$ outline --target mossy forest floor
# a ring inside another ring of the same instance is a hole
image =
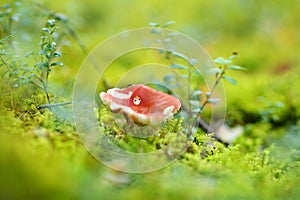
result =
[[[88,152],[77,133],[75,125],[71,118],[71,104],[53,109],[38,109],[39,105],[47,103],[44,92],[33,85],[22,82],[15,83],[6,73],[2,58],[0,72],[0,199],[234,199],[300,199],[300,103],[299,18],[299,3],[266,1],[254,3],[242,1],[225,1],[212,3],[207,1],[191,1],[185,2],[161,1],[147,2],[148,7],[139,1],[115,1],[102,0],[70,1],[45,1],[45,7],[68,16],[68,23],[78,36],[70,35],[61,48],[63,67],[56,63],[49,77],[49,86],[50,96],[55,102],[70,101],[72,94],[72,85],[77,71],[85,57],[81,44],[90,49],[111,35],[126,29],[146,26],[149,21],[164,21],[171,19],[177,22],[173,28],[184,32],[203,44],[212,57],[227,56],[230,51],[238,51],[240,56],[237,60],[238,64],[246,68],[247,72],[232,72],[231,76],[237,80],[236,86],[224,82],[226,93],[226,124],[231,127],[239,126],[243,127],[243,132],[231,145],[226,145],[199,129],[190,147],[177,159],[167,167],[148,173],[126,173],[109,168],[97,160]],[[25,53],[31,50],[39,52],[40,32],[45,23],[47,9],[25,1],[12,6],[14,1],[7,1],[13,9],[9,10],[7,6],[1,7],[0,14],[0,41],[8,35],[6,31],[10,30],[14,41],[13,55]],[[129,151],[138,151],[141,147],[141,142],[119,131],[118,127],[109,127],[105,134],[117,145]],[[162,134],[152,141],[142,140],[143,151],[153,151],[166,144],[176,136],[176,131],[163,130]],[[12,16],[16,23],[11,27],[6,26],[10,21],[5,21],[10,12],[19,13]],[[114,63],[120,67],[130,65],[131,59]],[[4,46],[1,46],[0,58],[5,57]],[[65,28],[61,23],[60,30],[70,30]],[[110,116],[103,111],[103,118]],[[8,59],[12,65],[18,65]]]

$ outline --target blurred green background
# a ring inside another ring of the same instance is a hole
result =
[[[40,1],[46,8],[66,16],[69,23],[88,52],[97,45],[111,36],[125,30],[149,26],[148,22],[157,22],[162,24],[168,21],[175,21],[171,28],[186,34],[201,44],[212,58],[229,56],[234,51],[240,55],[236,62],[247,69],[247,73],[233,72],[232,76],[238,81],[237,87],[225,83],[227,99],[227,123],[232,126],[239,125],[244,126],[244,134],[236,140],[232,147],[217,146],[207,158],[201,158],[198,153],[208,149],[207,143],[211,142],[209,138],[200,138],[201,144],[183,156],[181,160],[162,170],[147,174],[128,174],[115,171],[104,166],[87,153],[77,136],[73,126],[58,120],[50,112],[40,113],[33,109],[28,109],[32,100],[28,100],[28,90],[11,88],[6,80],[1,80],[0,144],[0,199],[117,199],[131,199],[135,198],[152,199],[293,199],[299,198],[300,170],[300,102],[300,80],[298,76],[300,72],[300,0],[285,1],[231,0],[215,1],[193,0],[187,1],[155,0],[151,1],[69,0],[62,1],[54,0]],[[41,28],[45,22],[44,10],[31,1],[19,1],[17,26],[13,27],[17,53],[24,54],[30,50],[38,48]],[[73,38],[69,37],[68,42],[62,51],[65,67],[55,68],[50,77],[53,92],[70,99],[76,73],[86,56]],[[14,107],[11,106],[11,92],[14,96]],[[2,0],[1,4],[16,2]]]

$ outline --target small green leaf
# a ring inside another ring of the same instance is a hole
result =
[[[201,108],[194,108],[196,109],[192,109],[192,113],[201,113],[202,112]]]
[[[189,102],[192,106],[196,107],[200,107],[200,105],[199,101],[195,100],[189,100]]]
[[[16,79],[13,84],[14,89],[15,88],[18,88],[20,84],[20,79]]]
[[[23,78],[22,83],[23,83],[25,84],[29,82],[29,79],[27,78]]]
[[[49,28],[44,27],[43,29],[42,27],[42,31],[49,33],[51,32]]]
[[[0,40],[0,45],[2,45],[13,36],[11,35],[9,35],[4,38]]]
[[[50,27],[54,27],[56,22],[55,19],[49,19],[47,22],[47,23]]]
[[[188,59],[188,57],[183,54],[173,51],[171,52],[172,54],[173,55],[179,58],[183,59],[187,61]]]
[[[175,21],[169,21],[167,22],[160,27],[164,28],[167,27],[173,24],[175,24]]]
[[[166,44],[170,43],[171,39],[167,37],[168,38],[166,38],[162,41]]]
[[[187,70],[189,68],[183,65],[172,63],[170,66],[170,68],[175,69]]]
[[[9,55],[9,52],[5,51],[6,50],[1,50],[0,53],[0,55]]]
[[[194,58],[191,58],[189,61],[190,64],[194,66],[195,65],[198,63],[198,60]]]
[[[44,49],[37,52],[39,53],[37,54],[42,55],[47,55],[47,53]]]
[[[219,57],[215,59],[214,62],[214,63],[222,65],[227,65],[231,63],[232,61],[229,59],[225,59],[221,57]]]
[[[45,51],[51,51],[55,50],[55,45],[51,44],[48,43],[45,47],[44,46]]]
[[[60,61],[52,63],[51,62],[50,66],[61,66],[65,65],[61,62]]]
[[[32,55],[33,55],[33,51],[30,51],[26,53],[25,56],[26,58]]]
[[[223,72],[223,70],[219,68],[215,67],[216,68],[213,68],[209,70],[209,74],[219,74]]]
[[[47,67],[48,69],[49,65],[49,62],[42,62],[42,66],[45,67]]]
[[[236,85],[237,81],[236,83],[236,79],[235,81],[232,77],[228,76],[225,76],[224,74],[223,78],[229,82],[234,85]]]
[[[196,69],[191,72],[196,75],[201,75],[200,71],[197,69]]]
[[[34,74],[30,74],[28,77],[28,79],[30,79],[36,75]]]
[[[162,31],[159,29],[153,28],[153,30],[152,28],[150,32],[153,34],[161,34]]]
[[[234,70],[246,71],[246,69],[240,66],[235,65],[231,65],[227,67],[229,68],[227,69]]]
[[[192,92],[192,96],[198,96],[202,94],[203,92],[199,90],[195,90]]]
[[[236,55],[231,55],[231,57],[230,55],[228,59],[232,60],[236,58],[238,56]]]
[[[173,37],[178,35],[178,33],[176,32],[172,32],[168,34],[167,33],[167,37]]]
[[[212,104],[216,104],[220,102],[220,99],[214,98],[209,98],[211,99],[207,99],[207,102]]]
[[[58,13],[56,14],[55,15],[55,20],[60,21],[67,22],[68,19],[67,18],[64,14]]]
[[[208,98],[212,95],[211,94],[210,92],[206,92],[206,98]]]
[[[188,75],[184,74],[185,75],[181,75],[181,76],[183,79],[187,79],[188,77]]]
[[[174,80],[175,79],[175,75],[173,74],[168,74],[163,78],[164,82],[170,82]]]
[[[52,56],[55,57],[61,57],[61,53],[57,51],[55,52],[54,52]]]
[[[38,66],[41,71],[44,67],[47,68],[49,67],[49,63],[47,62],[40,62],[36,63]]]
[[[152,27],[159,27],[159,23],[155,22],[149,22],[149,25]]]
[[[34,69],[35,68],[25,67],[23,69],[24,73],[33,71]]]
[[[169,86],[169,89],[173,89],[178,88],[183,86],[179,83],[174,83],[176,84],[171,84],[173,85]]]
[[[163,54],[168,52],[164,49],[159,48],[158,51],[160,54]]]

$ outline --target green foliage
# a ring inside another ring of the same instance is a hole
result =
[[[40,45],[40,50],[37,52],[31,51],[25,54],[24,58],[16,52],[14,45],[12,41],[14,32],[13,30],[6,30],[9,35],[2,39],[0,43],[1,47],[0,51],[2,52],[1,56],[1,60],[0,67],[5,67],[3,76],[7,74],[8,78],[13,81],[13,86],[16,88],[20,86],[28,83],[32,84],[43,91],[46,97],[48,103],[51,103],[51,100],[48,88],[48,84],[49,76],[52,70],[56,66],[61,66],[64,64],[58,59],[61,57],[61,53],[59,50],[59,44],[62,39],[62,34],[57,31],[58,27],[58,18],[55,19],[50,17],[49,15],[45,25],[42,29]],[[32,56],[34,60],[34,64],[31,64],[30,60],[25,61],[25,59],[29,57]],[[11,16],[2,14],[2,18],[3,17],[11,18]],[[10,8],[10,4],[7,4],[6,7]],[[18,15],[17,11],[14,15]]]
[[[216,87],[217,87],[222,79],[227,81],[236,86],[236,80],[229,76],[224,74],[231,70],[234,71],[246,71],[243,67],[233,64],[233,60],[237,57],[237,53],[235,52],[230,56],[226,59],[222,57],[219,57],[214,60],[216,67],[210,69],[210,74],[215,76],[215,81],[212,87],[205,94],[200,90],[201,86],[206,87],[202,77],[196,67],[198,65],[202,65],[194,58],[190,58],[186,55],[185,55],[174,50],[177,48],[172,44],[172,38],[177,32],[170,33],[166,35],[163,31],[163,29],[175,23],[174,21],[170,21],[161,26],[159,23],[153,22],[148,23],[152,28],[151,33],[157,35],[159,38],[153,41],[161,45],[159,52],[160,53],[165,55],[165,59],[169,61],[171,70],[173,69],[180,74],[182,78],[186,79],[190,86],[187,90],[188,90],[189,99],[189,103],[188,108],[183,108],[184,112],[191,113],[194,118],[198,118],[200,114],[203,114],[204,107],[210,104],[217,104],[220,100],[216,98],[213,98]],[[174,74],[169,74],[164,77],[165,84],[170,88],[179,87],[183,87],[178,84]]]
[[[33,112],[27,114],[29,118],[23,117],[19,120],[15,118],[12,112],[2,111],[0,119],[0,124],[7,123],[15,124],[8,129],[2,130],[0,136],[3,143],[0,147],[1,198],[31,198],[35,197],[62,198],[89,198],[104,197],[108,199],[126,199],[133,196],[138,197],[178,199],[178,197],[187,198],[204,198],[208,199],[223,198],[227,199],[238,198],[255,199],[259,198],[270,199],[280,199],[285,198],[287,194],[292,199],[297,197],[300,192],[297,188],[299,183],[299,150],[273,145],[261,150],[256,150],[253,146],[259,147],[259,145],[252,145],[247,149],[244,142],[254,139],[246,135],[239,139],[238,144],[229,148],[218,142],[210,135],[198,134],[186,153],[177,161],[168,167],[159,171],[146,174],[128,174],[111,170],[102,166],[87,153],[80,143],[73,128],[60,122],[56,123],[55,118],[50,111],[39,115],[33,107]],[[114,141],[129,151],[136,150],[142,146],[131,137],[121,135],[122,137]],[[254,129],[252,134],[258,131],[256,140],[262,138],[260,134],[268,130],[262,130],[261,126]],[[161,142],[169,141],[169,138],[157,140]]]
[[[103,130],[107,137],[111,139],[114,144],[122,149],[132,152],[141,152],[145,153],[157,150],[166,147],[168,144],[177,139],[186,137],[182,130],[181,123],[181,119],[170,119],[165,122],[159,129],[154,126],[149,125],[146,127],[141,127],[137,125],[133,124],[133,122],[117,122],[116,118],[119,117],[115,115],[104,106],[99,108],[98,113],[99,120],[100,126]],[[146,137],[141,139],[136,136]],[[152,132],[156,130],[155,134]],[[127,124],[131,123],[131,126]],[[130,129],[126,129],[127,126]],[[147,134],[151,134],[148,136]]]
[[[49,80],[62,85],[75,74],[84,56],[81,51],[73,46],[61,48],[61,40],[56,41],[56,34],[65,36],[67,29],[63,15],[56,15],[43,9],[43,14],[36,15],[35,5],[31,1],[29,6],[24,2],[7,4],[0,7],[0,40],[1,72],[6,72],[0,81],[0,199],[153,199],[299,199],[300,153],[300,101],[299,62],[298,58],[299,46],[299,14],[294,2],[284,1],[276,3],[269,1],[252,2],[248,1],[230,2],[226,0],[217,4],[207,1],[188,1],[183,4],[171,1],[155,1],[147,9],[143,1],[88,1],[46,1],[46,4],[58,10],[66,10],[75,28],[79,30],[84,41],[91,48],[98,42],[123,29],[143,26],[152,17],[160,21],[169,16],[176,20],[176,27],[202,42],[213,56],[222,55],[235,47],[243,56],[232,61],[232,57],[215,59],[216,68],[211,71],[211,75],[225,80],[227,95],[227,124],[234,126],[238,124],[243,126],[244,132],[229,148],[214,139],[213,135],[207,135],[199,130],[191,145],[179,159],[166,168],[148,174],[127,174],[107,168],[91,156],[80,142],[73,125],[56,116],[47,110],[40,110],[36,107],[46,102],[44,92],[29,82],[42,83],[29,75],[34,71],[36,75],[43,71],[44,75],[51,69]],[[108,110],[100,108],[101,126],[105,128],[107,136],[117,145],[131,152],[148,152],[161,148],[180,134],[180,129],[176,120],[170,120],[157,136],[139,140],[131,135],[127,135],[113,122],[114,118]],[[160,51],[171,67],[179,72],[192,82],[191,104],[197,104],[201,96],[202,102],[217,103],[212,91],[206,92],[194,83],[202,83],[190,66],[198,63],[176,52]],[[168,44],[172,41],[172,35],[167,36],[166,40],[160,38],[158,29],[154,29],[158,37],[157,42]],[[165,24],[150,23],[154,28],[167,27],[175,22],[169,22]],[[165,77],[165,82],[171,85],[175,82],[171,74]],[[26,39],[32,37],[33,39],[19,45],[20,35]],[[41,27],[47,28],[42,31],[45,41],[44,45],[40,43]],[[236,63],[247,68],[248,74],[236,72],[242,70]],[[55,96],[61,93],[50,93],[51,101],[58,101]],[[135,8],[135,15],[123,11]],[[24,46],[29,46],[29,51],[21,52]],[[58,62],[64,63],[65,67],[61,68]],[[127,60],[122,65],[133,63]],[[23,19],[26,26],[20,26]],[[52,27],[56,27],[51,36]],[[238,88],[231,84],[238,83]]]

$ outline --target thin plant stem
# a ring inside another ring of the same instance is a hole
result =
[[[61,106],[72,104],[72,102],[70,101],[68,102],[63,102],[52,104],[44,104],[37,107],[39,110],[47,108],[49,108]]]

